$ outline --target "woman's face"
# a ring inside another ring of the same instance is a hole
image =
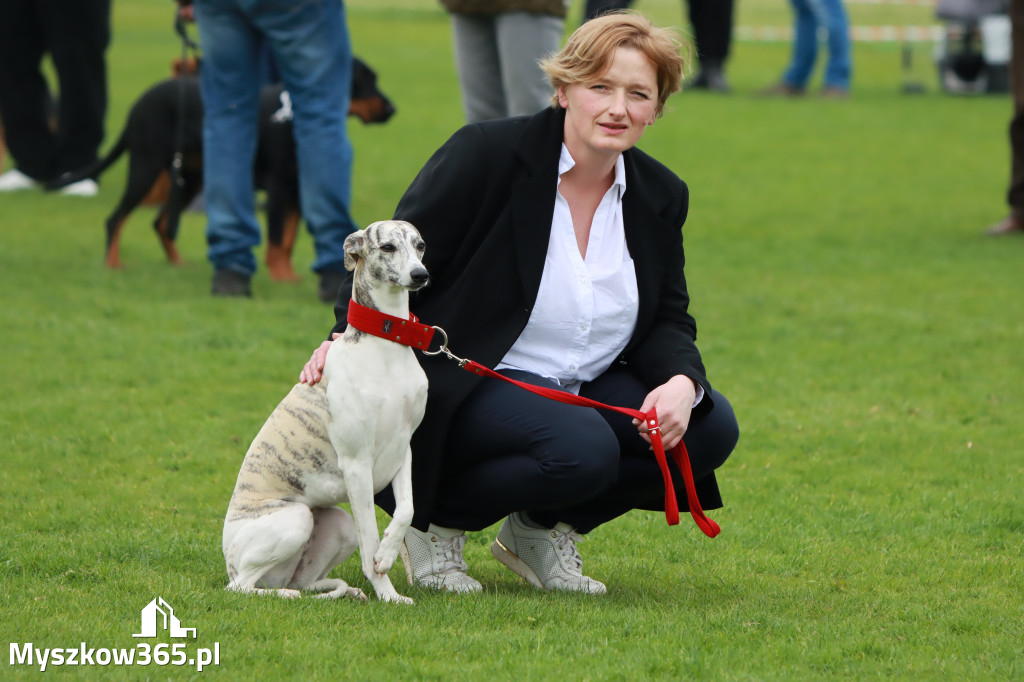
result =
[[[559,104],[567,110],[564,134],[564,143],[578,163],[591,154],[616,155],[631,148],[637,143],[647,126],[653,123],[656,113],[658,96],[656,68],[643,52],[635,48],[619,47],[614,54],[609,69],[593,82],[572,84],[558,89]]]

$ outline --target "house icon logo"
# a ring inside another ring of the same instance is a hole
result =
[[[168,630],[171,638],[185,638],[190,636],[196,638],[196,628],[182,628],[179,620],[174,614],[173,608],[161,597],[157,597],[141,610],[141,632],[132,636],[138,638],[149,638],[157,636],[158,624],[162,626],[162,630]]]

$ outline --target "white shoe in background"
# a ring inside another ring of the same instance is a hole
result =
[[[8,192],[29,190],[41,187],[41,183],[35,180],[16,169],[12,169],[0,175],[0,192]]]
[[[72,183],[62,188],[59,193],[66,196],[93,197],[98,194],[98,183],[90,178],[86,178],[77,182]]]

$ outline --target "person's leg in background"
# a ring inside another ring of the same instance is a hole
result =
[[[813,4],[819,0],[790,0],[794,13],[794,33],[790,63],[784,73],[781,84],[792,89],[794,94],[806,92],[806,87],[812,73],[817,56],[818,48],[818,40],[819,14],[815,10]]]
[[[18,167],[0,176],[1,190],[28,189],[50,179],[52,160],[55,154],[55,138],[48,125],[51,98],[47,82],[40,68],[45,49],[44,38],[40,21],[40,9],[34,0],[3,0],[0,4],[0,103],[0,112],[5,128],[7,149]]]
[[[1007,194],[1009,213],[1004,219],[988,228],[987,233],[995,236],[1007,234],[1024,234],[1024,0],[1010,0],[1009,14],[1011,23],[1011,35],[1012,47],[1010,69],[1010,82],[1013,105],[1013,113],[1009,127],[1009,133],[1011,157],[1011,176]]]
[[[495,23],[496,14],[469,14],[451,13],[451,24],[453,47],[466,124],[507,117],[508,106],[503,85],[500,56],[498,52]]]
[[[689,16],[693,29],[700,70],[691,87],[726,93],[731,89],[725,77],[725,64],[729,55],[731,44],[734,4],[733,0],[688,0]]]
[[[821,94],[825,96],[842,98],[849,94],[852,75],[852,54],[848,19],[843,0],[814,0],[819,14],[819,20],[828,30],[828,58],[825,69]]]
[[[334,303],[344,276],[344,240],[357,229],[350,214],[353,149],[347,133],[347,115],[351,93],[351,49],[344,5],[340,0],[327,0],[321,3],[284,4],[285,12],[279,7],[254,14],[254,19],[268,38],[282,79],[291,97],[294,115],[293,121],[299,168],[300,196],[303,217],[314,240],[316,255],[312,268],[320,277],[318,296],[323,302]]]
[[[1012,177],[1008,197],[1008,202],[1013,212],[1024,222],[1024,0],[1010,0],[1010,9],[1012,45],[1012,51],[1010,71],[1014,113],[1010,129],[1012,156]]]
[[[601,14],[616,10],[629,8],[632,0],[587,0],[585,6],[584,21],[594,18]]]
[[[562,17],[518,11],[502,13],[495,18],[495,31],[500,64],[502,88],[505,94],[507,116],[531,115],[551,105],[551,87],[548,79],[539,66],[539,61],[558,50],[566,22]]]
[[[55,0],[41,5],[55,5],[46,14],[44,26],[48,46],[59,82],[58,129],[53,172],[57,175],[79,170],[95,162],[103,140],[107,100],[107,74],[105,54],[110,41],[110,0]]]
[[[258,127],[259,84],[258,57],[262,39],[235,0],[198,0],[195,5],[196,21],[203,50],[203,65],[199,72],[204,111],[203,137],[204,151],[204,198],[208,221],[207,225],[208,257],[215,269],[212,287],[213,295],[236,296],[251,296],[250,281],[257,265],[252,249],[260,243],[261,230],[255,214],[253,167]]]

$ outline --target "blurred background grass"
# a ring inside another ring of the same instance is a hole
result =
[[[939,93],[927,43],[914,45],[916,76],[929,86],[924,96],[903,96],[900,43],[856,43],[853,97],[847,101],[758,99],[752,93],[778,78],[789,54],[787,43],[738,41],[728,67],[734,95],[678,94],[641,144],[690,183],[692,201],[686,232],[688,281],[710,379],[734,402],[744,434],[720,477],[727,507],[712,514],[724,532],[711,542],[687,522],[669,530],[658,514],[634,513],[589,535],[582,547],[588,572],[610,584],[603,601],[536,593],[489,558],[490,533],[472,535],[466,558],[488,592],[472,600],[405,589],[418,603],[404,610],[373,603],[289,603],[227,594],[219,541],[222,517],[243,451],[333,321],[330,310],[316,301],[313,275],[297,285],[274,284],[260,270],[251,302],[212,299],[201,215],[186,215],[179,241],[187,266],[169,267],[151,232],[152,209],[139,209],[123,233],[124,271],[109,272],[102,265],[103,223],[124,186],[123,161],[103,176],[100,197],[86,200],[32,193],[0,196],[4,246],[0,251],[0,434],[4,448],[0,477],[0,626],[10,641],[47,646],[134,647],[140,609],[158,594],[175,606],[184,626],[199,628],[198,647],[221,642],[222,663],[209,674],[277,679],[957,679],[1022,679],[1024,506],[1021,500],[1024,388],[1022,278],[1024,239],[986,239],[981,230],[1006,210],[1008,96],[959,98]],[[356,152],[353,213],[361,225],[387,216],[420,166],[462,121],[446,14],[431,0],[357,0],[347,3],[354,50],[374,67],[399,113],[385,126],[350,125]],[[159,0],[116,0],[107,147],[137,95],[166,74],[180,47],[172,30],[172,3]],[[934,24],[930,8],[851,4],[853,24]],[[790,12],[782,0],[739,0],[737,26],[787,26]],[[73,678],[186,677],[183,668],[63,669]],[[639,0],[637,7],[663,24],[683,24],[683,5],[673,0]],[[310,239],[302,234],[295,263],[302,272],[312,260]],[[336,569],[346,580],[364,586],[356,561]],[[32,669],[8,665],[3,677],[29,677]]]

